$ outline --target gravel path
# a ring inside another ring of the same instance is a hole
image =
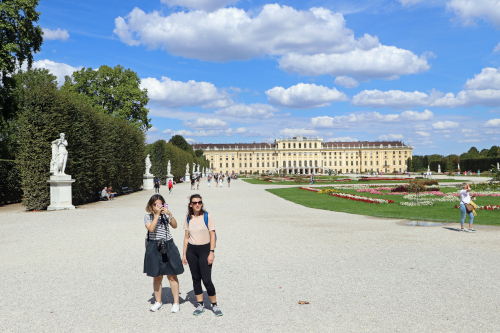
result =
[[[109,201],[83,205],[72,211],[24,213],[20,204],[0,208],[0,331],[5,332],[137,332],[168,330],[176,332],[446,332],[500,332],[500,227],[478,227],[477,233],[461,233],[453,230],[459,225],[440,227],[410,227],[397,220],[375,218],[306,208],[275,196],[263,189],[277,186],[252,185],[239,180],[232,182],[232,187],[208,188],[203,180],[199,190],[207,209],[214,217],[218,237],[213,274],[219,304],[225,315],[217,318],[208,309],[200,318],[192,315],[194,298],[189,268],[180,276],[181,310],[179,314],[170,314],[170,304],[155,314],[148,311],[152,301],[152,279],[142,273],[146,229],[143,225],[144,207],[153,191],[143,191]],[[179,184],[169,196],[165,186],[161,189],[174,215],[181,221],[187,210],[188,196],[193,193],[187,184]],[[183,233],[182,226],[172,233],[176,243],[181,250]],[[163,303],[172,303],[169,285],[164,280]],[[297,305],[298,301],[309,301],[310,305]]]

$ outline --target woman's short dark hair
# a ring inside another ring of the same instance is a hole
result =
[[[153,212],[152,207],[157,200],[161,200],[163,205],[165,202],[165,200],[162,195],[158,194],[154,194],[149,200],[147,205],[146,208],[146,212],[153,214]]]
[[[194,194],[190,196],[188,207],[188,219],[190,216],[194,216],[194,211],[192,207],[189,205],[191,204],[193,199],[195,198],[199,198],[201,201],[202,199],[201,195],[197,194]],[[203,214],[205,213],[204,206],[202,202],[201,210],[200,213]]]

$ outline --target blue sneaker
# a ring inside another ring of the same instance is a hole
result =
[[[198,316],[202,314],[205,310],[203,305],[199,305],[195,310],[193,313],[193,315]]]
[[[215,316],[222,316],[223,314],[221,310],[218,306],[219,305],[216,305],[212,307],[213,313],[214,311]]]

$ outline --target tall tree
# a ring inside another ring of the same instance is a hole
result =
[[[39,51],[43,40],[42,36],[43,34],[42,30],[38,25],[34,27],[34,22],[38,21],[40,13],[35,10],[39,0],[2,0],[0,3],[0,69],[2,76],[2,80],[6,78],[8,74],[14,73],[19,64],[26,62],[29,69],[33,61],[33,53]]]
[[[475,147],[471,147],[467,153],[470,159],[471,158],[475,158],[479,157],[480,154],[477,148]]]
[[[190,152],[194,155],[194,151],[191,145],[180,135],[174,135],[169,141],[169,142],[183,150]]]
[[[19,66],[19,64],[26,63],[29,69],[33,62],[33,53],[40,50],[43,39],[42,37],[43,33],[40,27],[33,24],[38,21],[40,13],[35,10],[39,0],[1,0],[0,5],[0,105],[0,158],[12,159],[14,152],[13,146],[17,141],[15,137],[15,132],[17,127],[13,120],[16,114],[15,96],[14,92],[16,89],[16,81],[11,77]]]
[[[495,145],[493,146],[492,146],[488,152],[487,156],[490,157],[496,157],[498,156],[500,151],[500,147],[499,147]]]
[[[84,68],[73,73],[71,77],[66,76],[63,89],[70,89],[88,96],[93,104],[102,107],[108,113],[114,116],[124,119],[130,124],[134,124],[142,128],[146,129],[152,126],[148,117],[149,110],[145,107],[149,100],[146,89],[140,89],[140,79],[136,73],[129,69],[125,69],[119,65],[113,68],[103,65],[97,71],[90,68]]]

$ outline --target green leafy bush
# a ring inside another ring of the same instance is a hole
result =
[[[22,193],[21,186],[19,180],[18,169],[14,161],[0,160],[0,206],[13,203],[21,202],[22,198]]]

